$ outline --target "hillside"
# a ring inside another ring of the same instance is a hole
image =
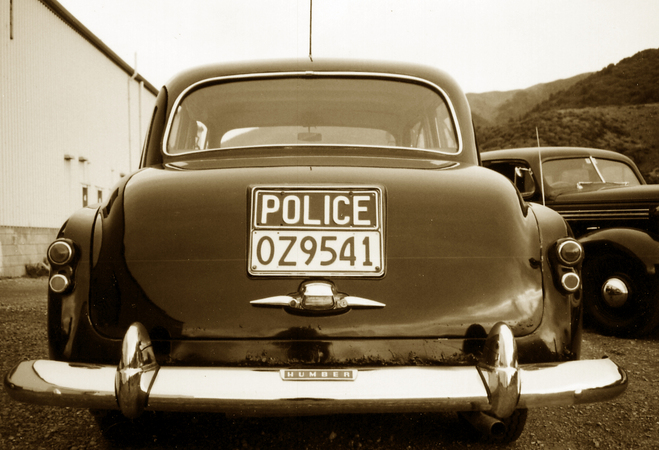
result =
[[[474,121],[477,126],[491,126],[495,124],[498,113],[498,109],[503,104],[507,102],[518,93],[523,90],[515,90],[511,91],[496,91],[477,94],[466,94],[468,100],[471,108]]]
[[[534,95],[528,92],[522,95],[527,101],[512,102],[514,98],[521,98],[522,93],[531,90],[515,91],[496,108],[496,115],[487,117],[501,117],[486,124],[478,118],[481,114],[477,103],[475,109],[475,123],[481,151],[537,145],[536,132],[537,126],[541,145],[558,146],[584,146],[614,150],[630,156],[639,166],[648,182],[659,182],[659,49],[650,49],[636,54],[593,74],[588,74],[563,81],[565,87],[549,94],[547,98],[529,107]],[[506,113],[508,118],[502,121]]]
[[[495,91],[478,94],[467,94],[474,117],[477,126],[491,126],[504,123],[512,118],[518,118],[530,111],[540,103],[550,98],[554,94],[565,89],[591,75],[588,73],[569,78],[547,83],[538,84],[528,88],[509,91]]]
[[[631,57],[623,59],[617,64],[611,64],[602,70],[582,80],[538,105],[535,110],[542,111],[555,109],[618,105],[634,105],[659,102],[659,49],[650,49],[638,53]]]

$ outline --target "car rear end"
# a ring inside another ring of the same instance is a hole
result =
[[[321,65],[302,70],[296,62],[280,72],[263,72],[261,65],[243,73],[225,74],[209,68],[177,77],[159,98],[167,113],[157,109],[142,169],[121,182],[105,204],[77,212],[62,229],[53,249],[49,311],[50,360],[20,363],[4,383],[13,398],[36,403],[119,410],[130,419],[146,410],[209,411],[237,414],[319,414],[353,412],[462,411],[476,426],[511,440],[520,434],[527,407],[607,400],[625,391],[626,373],[610,360],[579,361],[581,308],[579,268],[583,254],[560,215],[542,206],[526,204],[506,178],[479,166],[466,99],[451,79],[433,70],[413,68],[402,74],[341,64],[328,71]]]

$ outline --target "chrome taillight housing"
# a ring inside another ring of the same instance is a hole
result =
[[[51,265],[51,273],[49,281],[49,287],[51,291],[58,294],[62,294],[71,288],[72,284],[72,276],[74,271],[72,266],[76,258],[75,246],[71,240],[67,239],[58,239],[49,246],[47,253],[48,260]]]
[[[560,288],[568,293],[576,293],[581,287],[581,279],[578,269],[584,257],[584,251],[583,247],[578,241],[573,238],[564,238],[557,241],[553,253],[552,258],[554,262],[556,277]]]
[[[49,247],[47,252],[47,256],[50,263],[56,265],[63,265],[68,263],[74,259],[75,253],[73,246],[69,241],[65,240],[55,240]]]
[[[59,294],[65,292],[70,286],[71,282],[69,278],[62,274],[56,274],[51,276],[49,282],[49,286],[52,291]]]
[[[577,291],[580,287],[581,281],[580,276],[573,272],[567,272],[562,275],[561,280],[561,284],[564,289],[569,292],[573,292]]]
[[[576,266],[583,260],[584,250],[580,243],[574,239],[570,238],[566,238],[558,241],[556,247],[556,254],[559,262],[567,266]]]

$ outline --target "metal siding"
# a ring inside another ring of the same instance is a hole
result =
[[[0,18],[0,226],[58,228],[71,213],[82,206],[82,186],[87,183],[90,193],[90,203],[96,202],[97,191],[102,190],[104,200],[121,175],[137,168],[144,134],[155,98],[152,92],[144,88],[112,60],[38,0],[13,1],[13,40],[9,32],[9,1],[2,0]],[[64,155],[71,155],[73,159],[66,161]]]

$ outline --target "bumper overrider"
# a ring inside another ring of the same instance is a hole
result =
[[[244,415],[298,415],[344,413],[445,411],[477,411],[502,419],[511,415],[515,409],[554,405],[569,405],[611,400],[625,391],[628,381],[625,371],[609,359],[575,361],[526,365],[518,365],[516,346],[511,328],[502,323],[495,325],[487,338],[483,357],[475,367],[383,367],[354,370],[349,368],[300,368],[280,369],[262,368],[162,367],[157,364],[147,331],[141,324],[135,323],[128,330],[123,340],[122,357],[118,367],[42,360],[20,362],[4,379],[5,389],[14,400],[42,405],[121,410],[127,418],[137,418],[144,410],[163,411],[216,412]]]

